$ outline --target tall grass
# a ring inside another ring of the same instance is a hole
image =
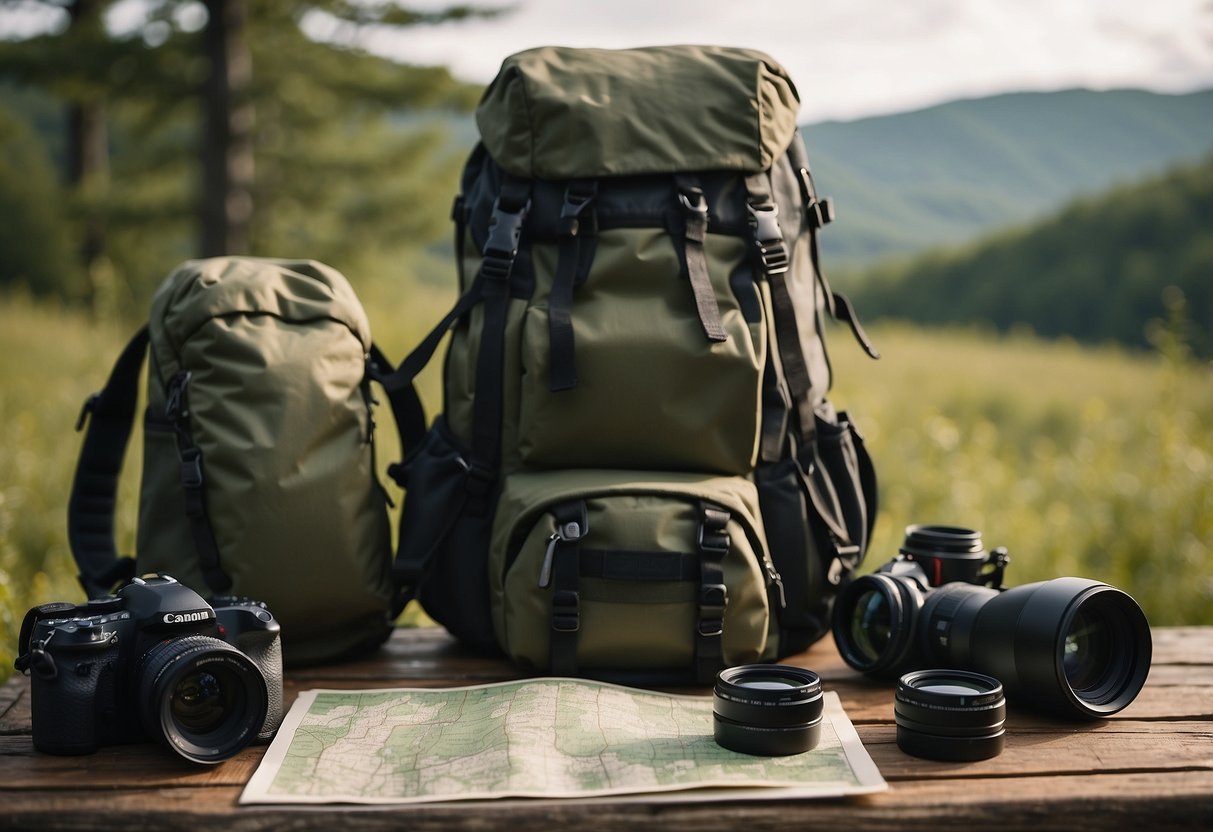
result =
[[[1096,578],[1133,593],[1153,624],[1213,624],[1213,368],[1192,362],[1174,342],[1163,354],[1148,356],[1039,340],[1023,333],[1000,337],[974,331],[932,332],[892,325],[876,331],[886,357],[873,365],[835,333],[832,342],[837,382],[833,398],[851,411],[867,438],[881,484],[877,526],[865,569],[873,568],[895,554],[909,523],[938,523],[978,528],[988,547],[1003,545],[1012,552],[1007,581],[1015,584],[1067,575]]]
[[[1007,580],[1013,583],[1077,574],[1113,583],[1136,595],[1154,624],[1213,624],[1213,370],[1190,361],[1175,342],[1153,357],[1044,341],[1023,334],[999,337],[976,331],[931,332],[890,324],[872,332],[886,358],[874,363],[864,358],[843,329],[829,332],[836,379],[832,400],[851,412],[866,436],[881,480],[881,507],[867,569],[894,555],[907,524],[927,521],[980,528],[988,544],[1008,546],[1013,557]],[[80,441],[72,429],[84,397],[101,386],[129,331],[21,297],[0,298],[0,679],[11,670],[21,618],[31,605],[57,600],[83,600],[66,539],[66,503]],[[401,357],[445,311],[454,294],[441,283],[405,280],[396,286],[379,280],[357,288],[365,303],[377,338],[391,357]],[[119,551],[133,548],[140,445],[136,430],[120,495],[117,529]],[[440,407],[439,360],[420,379],[429,413]],[[382,431],[384,464],[399,455],[389,431]]]

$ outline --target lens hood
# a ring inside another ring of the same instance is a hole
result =
[[[811,750],[819,742],[823,707],[823,696],[819,675],[804,668],[782,665],[745,665],[722,670],[715,681],[713,704],[715,741],[723,747],[742,753],[765,756],[779,756],[796,754]]]

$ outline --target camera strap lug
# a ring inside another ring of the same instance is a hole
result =
[[[28,671],[35,660],[34,654],[40,652],[44,654],[43,642],[31,643],[35,626],[40,620],[71,615],[79,611],[77,605],[67,602],[54,602],[31,608],[26,614],[22,623],[18,641],[18,647],[19,655],[14,664],[18,671],[24,673]]]

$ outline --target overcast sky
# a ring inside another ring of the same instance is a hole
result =
[[[498,19],[419,28],[409,33],[365,35],[365,48],[414,63],[449,65],[459,77],[478,82],[489,82],[507,54],[533,46],[556,45],[620,48],[660,43],[705,43],[762,49],[787,67],[802,94],[802,121],[847,118],[906,110],[951,99],[1018,90],[1052,90],[1078,86],[1095,88],[1138,87],[1165,92],[1213,87],[1213,0],[604,0],[516,0],[517,10]],[[318,32],[327,31],[323,21],[313,17],[308,24]],[[500,0],[480,0],[480,5],[506,5]],[[423,0],[412,6],[443,5]]]
[[[762,50],[786,66],[801,93],[803,122],[860,117],[912,109],[952,99],[1011,91],[1130,87],[1177,93],[1213,87],[1213,0],[465,0],[475,5],[517,7],[499,18],[420,27],[398,33],[362,31],[356,45],[408,63],[447,65],[462,79],[487,84],[509,53],[541,45],[619,48],[665,43],[694,43],[743,46]],[[0,37],[20,37],[42,28],[57,15],[44,5],[19,3],[0,14]],[[121,0],[111,22],[121,28],[130,26],[152,0]],[[346,32],[318,13],[305,18],[305,29],[316,37],[342,39]],[[193,28],[206,20],[200,2],[177,6],[179,19]],[[402,0],[403,5],[417,8],[450,6],[458,0]]]

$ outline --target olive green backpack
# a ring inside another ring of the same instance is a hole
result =
[[[817,234],[832,214],[815,190],[797,125],[798,93],[780,65],[757,51],[709,47],[666,47],[620,51],[542,48],[509,57],[476,110],[481,140],[467,162],[453,212],[461,296],[452,311],[384,384],[405,391],[450,330],[444,377],[444,413],[392,474],[406,490],[398,567],[431,616],[469,644],[498,648],[529,669],[560,674],[705,681],[725,665],[772,659],[800,650],[826,633],[834,590],[863,558],[876,507],[875,475],[857,430],[825,398],[831,379],[822,324],[824,314],[845,321],[875,358],[844,297],[831,291],[817,262]]]
[[[69,505],[69,540],[88,597],[101,597],[137,573],[168,573],[205,596],[240,595],[265,602],[280,624],[285,662],[296,665],[348,657],[384,641],[405,601],[394,585],[387,498],[376,477],[369,357],[376,356],[364,311],[344,275],[317,262],[232,257],[190,261],[173,271],[154,295],[149,320],[121,354],[104,389],[87,401],[78,429],[88,422]],[[136,408],[140,368],[149,354],[136,558],[118,557],[113,534],[115,495]],[[391,398],[402,433],[424,431],[419,402],[407,391]]]

